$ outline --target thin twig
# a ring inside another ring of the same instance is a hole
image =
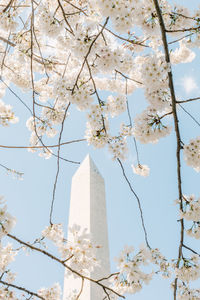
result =
[[[79,293],[76,298],[76,300],[78,300],[80,297],[82,293],[84,285],[84,278],[80,278],[82,279],[80,292]]]
[[[61,126],[61,129],[58,142],[57,159],[57,168],[55,180],[53,188],[53,193],[51,205],[50,212],[50,222],[51,226],[53,224],[52,222],[53,206],[54,208],[55,196],[56,190],[58,178],[59,173],[60,169],[60,145],[63,131],[64,127],[64,124],[68,110],[70,106],[70,102],[65,110],[65,111],[63,119]]]
[[[44,147],[42,146],[14,146],[0,145],[0,148],[13,149],[40,149]],[[51,145],[46,145],[46,147],[51,148],[58,148],[56,147],[67,145],[72,143],[76,143],[84,141],[86,141],[86,139],[77,139],[79,140],[74,140],[66,142],[60,143],[61,144]]]
[[[183,243],[183,247],[197,255],[200,256],[200,254],[196,252],[196,251],[189,247],[184,244]]]
[[[142,85],[143,83],[134,79],[129,77],[125,75],[121,72],[116,69],[115,68],[115,72],[120,74],[120,75],[126,79],[130,80],[139,84]]]
[[[144,47],[149,48],[149,46],[144,44],[143,43],[147,40],[140,42],[141,41],[137,42],[138,41],[128,39],[118,35],[109,29],[107,28],[105,28],[105,30],[112,34],[114,36],[121,40],[122,40],[134,45],[138,45]],[[100,26],[102,26],[101,24]]]
[[[66,15],[63,7],[60,1],[61,0],[57,0],[58,2],[58,4],[62,12],[63,17],[67,25],[70,29],[66,28],[66,30],[70,33],[74,35],[73,30],[66,17]]]
[[[179,104],[180,103],[186,103],[198,100],[200,100],[200,97],[195,97],[197,98],[192,98],[185,100],[179,100],[175,101]]]
[[[184,112],[188,115],[189,115],[192,120],[199,126],[200,126],[200,124],[191,113],[189,113],[180,103],[179,105]]]
[[[143,230],[144,232],[145,240],[147,247],[151,249],[150,245],[149,245],[147,232],[144,221],[143,213],[140,200],[138,196],[135,191],[134,191],[130,182],[129,179],[128,179],[126,174],[122,163],[120,159],[118,157],[117,160],[122,170],[123,175],[127,183],[128,184],[131,191],[134,195],[137,201],[140,213],[140,215],[142,223]]]
[[[84,10],[79,7],[78,7],[71,2],[66,0],[63,0],[74,8],[78,10],[80,12],[82,12],[85,16],[89,16],[84,12]]]
[[[2,280],[0,280],[0,283],[8,287],[8,288],[10,287],[24,292],[32,296],[34,296],[40,299],[45,300],[45,298],[42,298],[44,297],[38,295],[37,293],[33,292],[32,292],[29,290],[25,288],[15,285],[11,283],[6,282]]]

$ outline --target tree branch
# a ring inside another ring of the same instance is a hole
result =
[[[179,127],[179,123],[176,106],[176,99],[173,80],[173,76],[171,71],[169,71],[168,74],[168,82],[171,95],[172,103],[172,107],[176,137],[176,141],[177,147],[176,151],[177,165],[177,173],[178,187],[178,191],[180,202],[180,210],[183,211],[182,189],[181,167],[181,163],[180,152],[182,148],[181,143],[181,139]],[[165,59],[168,64],[170,64],[170,58],[167,40],[166,34],[167,30],[166,30],[161,10],[159,5],[158,0],[153,0],[156,10],[159,21],[162,39],[164,50],[165,55]],[[177,264],[177,268],[179,267],[180,259],[182,256],[182,250],[184,238],[184,221],[182,218],[180,222],[181,226],[181,233],[179,247]],[[174,288],[174,300],[176,300],[177,286],[177,278],[175,279]]]
[[[52,254],[42,249],[36,247],[28,243],[23,241],[15,236],[11,235],[12,234],[7,234],[7,236],[21,244],[37,252],[39,252],[64,266],[66,268],[70,271],[75,274],[79,277],[90,281],[97,284],[98,285],[104,289],[104,288],[108,291],[109,291],[122,298],[125,299],[125,297],[121,295],[117,292],[115,291],[111,288],[105,285],[98,280],[93,279],[87,276],[82,275],[82,274],[77,271],[73,269],[69,266],[62,260],[61,260]]]
[[[37,294],[38,293],[32,292],[30,291],[25,288],[15,285],[11,283],[6,282],[2,280],[0,280],[0,283],[8,287],[8,288],[10,287],[24,292],[32,296],[34,296],[40,299],[45,300],[45,299]]]
[[[140,213],[141,221],[142,221],[142,225],[145,237],[145,241],[148,248],[151,248],[148,241],[147,231],[145,225],[144,220],[143,213],[139,197],[138,196],[134,190],[133,189],[130,182],[127,177],[122,163],[120,159],[118,157],[117,160],[122,170],[123,175],[125,179],[128,184],[131,191],[134,195],[137,201]]]

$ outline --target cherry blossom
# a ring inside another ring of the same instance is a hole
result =
[[[173,277],[172,287],[178,299],[185,300],[200,299],[200,291],[189,286],[190,281],[200,278],[200,263],[197,255],[187,258],[184,252],[184,236],[185,232],[191,237],[200,239],[200,198],[184,195],[182,185],[182,152],[186,164],[197,172],[200,172],[200,137],[195,137],[187,142],[180,126],[178,109],[180,102],[187,103],[199,98],[182,101],[177,101],[177,88],[174,82],[174,70],[178,64],[193,62],[198,55],[200,44],[200,9],[193,11],[179,4],[164,0],[69,0],[43,0],[39,1],[21,0],[2,0],[0,8],[0,126],[7,127],[18,122],[17,104],[12,107],[8,102],[7,92],[11,93],[27,111],[26,129],[30,132],[29,143],[28,152],[37,152],[44,160],[56,155],[59,174],[60,149],[63,129],[73,116],[74,109],[84,121],[82,140],[86,138],[86,144],[109,152],[111,159],[120,163],[124,176],[130,187],[130,183],[126,176],[121,160],[130,165],[131,157],[137,157],[137,163],[131,166],[135,174],[145,177],[151,173],[147,164],[141,164],[139,149],[149,143],[154,144],[174,131],[176,140],[177,176],[179,198],[177,202],[180,217],[181,235],[178,258],[167,259],[157,248],[149,248],[144,220],[141,216],[147,246],[142,247],[135,253],[133,248],[125,247],[118,259],[118,273],[111,277],[111,286],[119,293],[136,293],[149,283],[155,274],[161,274],[164,278]],[[62,224],[53,224],[42,230],[42,240],[51,240],[59,252],[61,264],[66,264],[67,276],[86,276],[101,263],[95,258],[99,245],[94,245],[86,230],[74,225],[68,238],[65,238]],[[17,253],[11,244],[0,243],[0,268],[8,285],[0,288],[0,299],[17,300],[18,297],[8,284],[15,281],[15,274],[8,270],[8,265],[14,260]],[[0,239],[13,238],[10,233],[17,221],[7,210],[7,206],[0,196]],[[57,300],[61,298],[61,289],[58,283],[51,287],[38,289],[38,295],[47,300]],[[140,99],[137,95],[143,94],[146,102],[140,106]],[[24,248],[35,249],[31,243],[22,243]],[[53,140],[58,138],[57,144],[52,145],[45,141]],[[23,174],[11,169],[5,168],[15,175]],[[69,299],[77,299],[77,290],[74,295],[69,295]],[[142,206],[138,197],[139,208],[142,216]],[[109,292],[111,300],[116,296]],[[134,140],[134,149],[130,142]]]
[[[148,166],[147,165],[143,165],[139,164],[135,167],[136,166],[132,165],[133,172],[138,175],[145,176],[143,177],[149,176],[149,172],[150,170]]]

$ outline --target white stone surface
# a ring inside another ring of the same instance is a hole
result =
[[[109,249],[108,242],[107,219],[106,210],[105,189],[104,180],[95,165],[90,156],[88,155],[82,163],[72,179],[71,195],[68,227],[72,227],[73,224],[77,224],[81,226],[82,229],[87,228],[92,237],[92,242],[102,247],[97,250],[97,259],[101,261],[101,265],[88,276],[95,279],[99,279],[108,276],[110,273]],[[106,295],[102,288],[94,284],[89,281],[85,281],[83,291],[79,299],[82,300],[103,300]],[[75,289],[80,291],[81,287],[81,279],[74,279],[74,277],[65,275],[64,282],[64,287],[63,300],[68,300],[68,294]],[[68,231],[68,238],[70,241],[70,234]]]

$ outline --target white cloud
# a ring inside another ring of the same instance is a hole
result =
[[[187,94],[197,89],[198,89],[197,83],[196,82],[194,78],[192,77],[185,77],[184,79],[183,77],[182,84]]]

